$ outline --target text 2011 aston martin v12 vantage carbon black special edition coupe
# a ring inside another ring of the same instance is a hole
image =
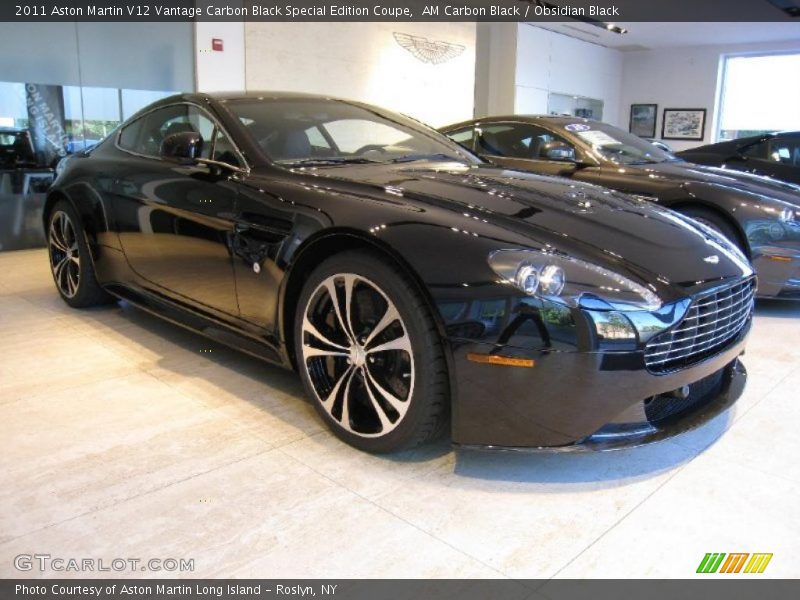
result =
[[[340,438],[366,451],[385,452],[414,446],[450,425],[454,442],[461,445],[574,449],[606,449],[658,440],[702,423],[734,403],[747,377],[739,361],[750,326],[756,280],[746,259],[722,236],[677,214],[596,186],[491,167],[442,135],[410,119],[359,103],[295,94],[251,93],[239,95],[185,94],[164,99],[141,111],[89,152],[66,159],[46,200],[45,219],[52,270],[59,294],[72,306],[83,307],[119,297],[189,328],[299,372],[308,393],[325,422]]]
[[[643,139],[607,124],[578,117],[513,115],[478,119],[441,128],[449,136],[491,162],[504,167],[567,177],[572,180],[593,183],[653,201],[701,221],[722,233],[739,246],[752,261],[759,278],[758,296],[800,299],[800,186],[734,171],[697,165],[683,160]]]

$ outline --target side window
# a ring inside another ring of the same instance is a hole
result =
[[[473,143],[475,130],[472,126],[464,129],[454,131],[447,134],[453,141],[470,150],[474,147]]]
[[[576,157],[575,147],[564,138],[540,127],[536,126],[529,126],[529,132],[531,136],[528,145],[529,156],[533,159],[544,160],[557,160],[574,161]]]
[[[752,158],[769,159],[768,153],[768,142],[765,141],[753,144],[744,149],[745,150],[741,153],[745,156]]]
[[[476,128],[476,146],[479,153],[505,157],[514,157],[514,151],[511,139],[515,137],[513,125],[487,125]]]
[[[497,156],[536,160],[575,160],[575,148],[563,138],[535,125],[523,124],[497,124],[482,126],[478,131],[478,137],[477,144],[480,152]]]
[[[797,138],[787,137],[772,139],[769,144],[769,152],[768,159],[773,161],[795,166],[800,166],[800,137]]]
[[[203,140],[201,158],[218,160],[239,167],[239,162],[233,145],[208,115],[196,107],[183,104],[170,106],[154,111],[126,126],[122,131],[118,142],[121,148],[147,156],[158,157],[162,141],[168,136],[177,133],[190,131],[199,133]]]
[[[226,163],[230,165],[239,167],[243,166],[241,163],[234,145],[221,129],[217,128],[213,146],[213,160]]]
[[[332,148],[317,125],[316,125],[304,130],[311,146],[311,157],[328,156],[332,155]]]
[[[119,134],[118,145],[122,148],[129,151],[138,152],[138,143],[146,117],[142,117],[132,122],[123,128]]]
[[[163,117],[160,110],[152,115],[157,118],[152,122],[153,142],[157,141],[159,149],[163,139],[172,134],[186,132],[196,132],[200,134],[203,140],[203,145],[201,153],[202,158],[212,159],[213,144],[215,129],[215,124],[209,117],[194,106],[186,105],[181,105],[165,109],[166,113]],[[158,155],[159,150],[154,151],[149,154]]]

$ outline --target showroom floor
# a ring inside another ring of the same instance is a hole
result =
[[[82,311],[71,310],[56,296],[42,250],[0,253],[0,577],[39,575],[14,570],[13,558],[22,553],[84,558],[194,559],[195,571],[183,576],[284,577],[691,577],[705,552],[774,552],[765,576],[800,577],[796,553],[800,530],[800,402],[800,303],[760,303],[745,363],[751,374],[747,391],[734,410],[691,434],[645,448],[594,455],[547,455],[453,452],[446,441],[401,456],[373,457],[352,450],[325,432],[294,375],[223,348],[125,305]]]

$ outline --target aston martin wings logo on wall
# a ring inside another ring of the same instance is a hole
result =
[[[398,44],[407,50],[415,57],[422,62],[437,65],[452,59],[462,54],[465,50],[465,46],[448,42],[440,41],[433,41],[421,36],[417,36],[399,32],[394,32],[393,35]]]

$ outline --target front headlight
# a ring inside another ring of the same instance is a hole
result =
[[[513,285],[528,295],[562,303],[572,307],[583,306],[589,308],[625,311],[638,310],[656,310],[662,306],[662,301],[654,290],[610,270],[570,256],[541,251],[525,250],[498,250],[489,255],[488,264],[505,282]]]
[[[796,217],[796,213],[793,209],[789,208],[784,208],[781,212],[779,216],[780,221],[788,223],[794,222]]]

